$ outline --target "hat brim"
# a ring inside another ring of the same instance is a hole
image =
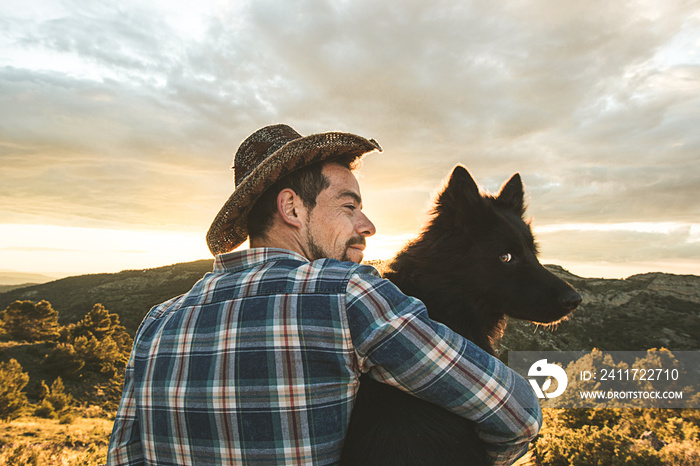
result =
[[[247,217],[254,204],[263,192],[284,176],[307,165],[341,155],[350,155],[358,158],[374,150],[381,151],[381,147],[375,142],[350,133],[330,132],[302,137],[289,142],[269,156],[252,171],[247,177],[242,180],[218,213],[208,230],[206,238],[209,249],[213,255],[229,252],[244,242],[248,238]]]

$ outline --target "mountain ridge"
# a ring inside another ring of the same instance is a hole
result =
[[[577,288],[583,297],[582,305],[567,319],[553,326],[545,326],[511,319],[500,346],[502,353],[511,350],[529,351],[540,350],[588,350],[594,348],[605,350],[641,350],[663,347],[673,350],[700,350],[700,276],[671,274],[655,272],[634,275],[624,279],[585,278],[577,276],[557,265],[545,265],[548,269]],[[16,300],[49,301],[59,313],[59,321],[63,324],[78,321],[97,303],[101,303],[111,312],[119,314],[122,323],[132,336],[145,315],[152,306],[188,291],[195,282],[212,270],[213,258],[153,268],[98,274],[78,275],[0,293],[0,311]],[[381,268],[382,261],[371,261],[371,265]]]

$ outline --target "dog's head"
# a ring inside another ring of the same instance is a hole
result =
[[[466,294],[477,302],[479,309],[540,323],[550,323],[558,321],[574,310],[581,303],[581,296],[573,287],[544,268],[537,259],[537,248],[529,223],[524,220],[525,207],[522,181],[518,174],[513,175],[502,187],[497,196],[481,195],[477,185],[467,170],[458,164],[454,169],[446,186],[439,195],[435,205],[432,221],[424,231],[423,236],[435,256],[441,261],[445,268],[444,276],[451,286],[460,286],[467,290]]]

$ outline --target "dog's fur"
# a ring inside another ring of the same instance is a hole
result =
[[[518,173],[506,182],[497,196],[482,195],[468,171],[459,165],[454,168],[446,188],[438,196],[431,221],[418,238],[411,242],[393,259],[384,275],[407,294],[422,299],[432,319],[443,323],[492,354],[497,340],[502,336],[507,316],[542,323],[551,323],[561,319],[578,306],[582,298],[571,286],[548,271],[536,260],[537,248],[529,225],[523,219],[525,209],[522,183]],[[441,408],[371,379],[365,375],[362,379],[343,451],[343,464],[363,466],[488,464],[484,447],[476,435],[472,423]]]

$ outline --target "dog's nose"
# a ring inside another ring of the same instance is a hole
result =
[[[582,297],[578,292],[574,290],[570,290],[570,291],[559,298],[564,307],[570,312],[577,308],[582,301]]]

